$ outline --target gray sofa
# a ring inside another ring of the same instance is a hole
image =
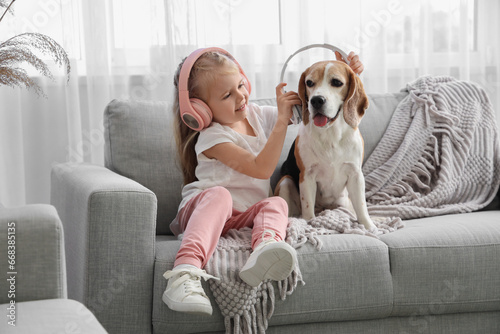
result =
[[[172,312],[160,299],[167,282],[161,275],[171,268],[180,243],[169,231],[169,224],[174,217],[181,197],[182,178],[177,164],[169,105],[163,102],[123,101],[113,100],[104,112],[105,134],[105,167],[83,164],[61,164],[54,166],[52,173],[52,203],[56,206],[64,224],[68,273],[68,296],[86,305],[110,333],[219,333],[224,331],[223,319],[213,299],[214,313],[210,318]],[[359,235],[339,235],[321,236],[323,248],[319,251],[307,243],[298,250],[298,257],[305,283],[283,301],[278,298],[266,333],[500,333],[500,207],[497,201],[481,212],[425,218],[405,221],[405,227],[378,239]],[[365,156],[369,156],[386,129],[393,111],[405,93],[369,95],[370,107],[360,127],[365,141]],[[296,126],[290,126],[281,159],[285,158],[297,130]],[[276,172],[271,182],[276,182]]]
[[[0,267],[3,276],[0,282],[0,307],[3,311],[4,316],[0,322],[0,333],[4,334],[13,333],[28,333],[47,334],[66,333],[105,334],[106,332],[93,315],[82,303],[67,298],[66,270],[63,229],[58,214],[53,206],[40,204],[6,208],[0,204],[0,243],[1,249]]]

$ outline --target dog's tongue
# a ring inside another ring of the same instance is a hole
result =
[[[319,127],[322,127],[326,125],[328,121],[328,118],[324,115],[320,114],[316,114],[314,117],[314,124]]]

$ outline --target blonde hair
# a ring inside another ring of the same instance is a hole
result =
[[[190,98],[198,98],[206,101],[209,93],[207,87],[209,87],[216,81],[218,76],[233,73],[240,70],[228,55],[216,52],[207,52],[200,56],[192,67],[188,82],[188,89]],[[179,98],[179,90],[178,86],[179,82],[180,71],[185,60],[185,58],[178,66],[174,79],[174,83],[175,89],[173,110],[174,116],[174,130],[178,154],[185,185],[197,180],[195,173],[197,162],[197,158],[195,150],[195,145],[198,138],[199,132],[188,127],[182,120],[180,115]]]

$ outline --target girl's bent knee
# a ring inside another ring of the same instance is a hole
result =
[[[274,210],[275,210],[282,213],[283,215],[287,217],[288,215],[288,205],[286,201],[281,197],[277,196],[272,196],[274,197],[270,197],[263,201],[267,202]]]
[[[283,210],[288,211],[288,206],[286,200],[285,201],[282,197],[276,196],[271,197],[269,198],[274,202],[272,203],[278,207],[282,208]]]
[[[211,196],[215,196],[216,198],[220,198],[220,200],[224,200],[231,199],[232,201],[231,193],[225,188],[221,186],[214,186],[203,191],[207,193],[207,194],[211,194]]]
[[[233,203],[231,193],[225,188],[221,186],[215,186],[204,190],[202,194],[208,198],[213,202],[213,205],[219,205],[223,206],[227,208],[227,210],[232,210]]]

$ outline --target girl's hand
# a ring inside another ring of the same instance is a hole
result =
[[[290,120],[293,114],[292,109],[293,105],[300,105],[301,101],[299,95],[295,92],[292,91],[284,93],[283,88],[288,84],[284,83],[280,83],[276,88],[276,95],[278,110],[278,121],[280,121],[287,125],[290,124]]]
[[[359,75],[363,72],[364,68],[363,64],[360,60],[358,55],[351,51],[347,57],[347,61],[349,61],[349,65],[354,72]],[[336,56],[336,59],[342,61],[346,62],[343,58],[341,54],[339,52],[335,52]]]

